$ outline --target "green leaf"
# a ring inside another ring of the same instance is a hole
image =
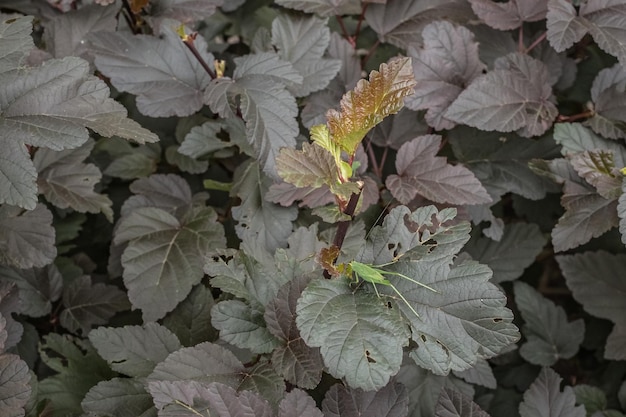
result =
[[[381,64],[378,71],[372,71],[368,80],[360,80],[355,88],[343,96],[340,103],[340,111],[332,109],[327,112],[328,126],[334,142],[338,144],[345,152],[353,157],[359,144],[367,133],[387,116],[398,112],[403,107],[403,98],[412,94],[415,83],[410,58],[400,58],[389,62]]]
[[[474,39],[474,34],[464,27],[456,26],[446,21],[436,21],[426,26],[423,31],[424,45],[419,50],[412,46],[408,48],[408,53],[412,58],[414,75],[416,80],[415,93],[406,99],[406,106],[413,110],[426,110],[425,119],[428,124],[436,130],[451,129],[455,124],[443,116],[448,107],[468,85],[487,68],[480,60],[478,52],[478,44]]]
[[[42,267],[52,262],[58,253],[55,245],[55,232],[52,226],[52,213],[42,204],[37,204],[32,211],[24,211],[18,208],[7,205],[0,206],[0,264],[25,269],[35,267]]]
[[[156,417],[157,413],[153,403],[152,398],[146,391],[141,381],[135,379],[119,378],[114,378],[107,381],[102,381],[97,384],[88,391],[81,403],[82,409],[86,412],[104,416],[127,417]]]
[[[23,65],[24,60],[35,45],[31,36],[33,16],[20,16],[9,19],[3,19],[0,23],[0,38],[2,46],[0,48],[0,74],[12,70],[16,69]]]
[[[444,116],[457,123],[462,123],[483,130],[505,132],[515,131],[522,136],[528,137],[540,135],[550,128],[558,113],[553,101],[552,90],[549,83],[547,67],[540,61],[520,53],[513,53],[500,58],[495,62],[493,70],[475,79],[458,97],[450,106]]]
[[[466,22],[473,14],[469,3],[464,0],[446,0],[419,2],[407,2],[403,0],[389,0],[380,4],[374,4],[379,2],[373,2],[368,7],[365,14],[366,21],[378,35],[378,39],[384,43],[390,43],[401,48],[406,48],[411,45],[421,44],[421,34],[424,27],[433,21],[440,20],[448,20],[460,22]]]
[[[314,13],[325,17],[349,14],[357,14],[361,12],[361,7],[358,1],[352,0],[275,0],[278,5],[306,12],[307,13]]]
[[[277,374],[267,359],[262,359],[255,364],[246,368],[244,377],[240,385],[236,387],[238,391],[253,391],[260,394],[267,401],[274,406],[284,397],[286,388],[285,382],[281,376]]]
[[[144,377],[149,375],[157,364],[165,360],[169,354],[181,348],[180,343],[175,335],[166,328],[156,323],[148,323],[143,326],[125,326],[121,328],[103,327],[92,330],[89,334],[89,339],[98,352],[111,366],[114,371],[133,377]]]
[[[607,402],[606,394],[600,389],[596,387],[584,384],[580,384],[573,387],[574,392],[576,396],[576,403],[584,405],[587,415],[592,415],[598,411],[606,410]]]
[[[120,32],[101,32],[90,35],[91,51],[95,56],[95,66],[109,78],[116,89],[137,95],[137,107],[142,114],[153,117],[182,116],[192,115],[203,106],[203,90],[209,85],[211,78],[192,54],[181,42],[180,38],[165,24],[160,37],[144,35],[132,35]],[[206,42],[199,35],[193,42],[204,61],[213,64],[214,57],[206,51]]]
[[[211,325],[211,309],[214,305],[214,301],[210,289],[203,285],[196,285],[191,291],[187,298],[183,301],[171,312],[164,319],[162,324],[175,334],[184,346],[193,346],[206,341],[212,341],[217,339],[217,332]]]
[[[385,302],[374,295],[361,292],[354,292],[345,280],[314,280],[304,291],[297,304],[297,315],[296,322],[302,338],[309,346],[320,347],[322,356],[329,373],[337,378],[344,378],[349,386],[366,390],[378,390],[387,384],[391,376],[397,373],[401,365],[402,349],[408,342],[409,332],[397,309],[387,308]]]
[[[83,412],[81,402],[90,388],[99,382],[112,378],[114,374],[105,361],[100,358],[88,341],[65,335],[51,333],[45,336],[40,347],[40,355],[43,362],[58,373],[40,381],[38,390],[40,398],[49,400],[49,405],[53,411],[51,415],[55,417],[64,417],[68,415],[76,415]]]
[[[241,198],[241,203],[232,209],[233,219],[238,222],[234,229],[241,240],[247,244],[249,249],[255,248],[253,253],[265,251],[272,253],[279,247],[283,247],[287,238],[292,232],[293,227],[292,223],[298,215],[295,207],[283,207],[266,200],[265,195],[272,181],[261,171],[258,163],[254,162],[241,166],[234,179],[232,193]]]
[[[441,146],[442,137],[438,135],[425,135],[416,138],[400,147],[395,163],[398,174],[388,176],[385,183],[392,195],[402,203],[407,204],[419,195],[437,203],[448,203],[457,205],[470,204],[482,204],[491,202],[491,198],[481,184],[470,170],[461,165],[448,165],[446,158],[436,156]]]
[[[626,308],[625,298],[626,286],[621,278],[621,272],[626,264],[626,254],[612,255],[605,251],[598,251],[572,255],[562,255],[555,257],[558,263],[575,300],[580,303],[587,312],[594,316],[613,321],[616,325],[608,339],[612,341],[610,350],[607,342],[605,357],[609,359],[623,360],[626,356],[623,346],[615,342],[612,338],[623,337],[623,328],[626,324],[624,312]]]
[[[586,34],[587,30],[584,20],[577,17],[575,8],[569,0],[549,0],[547,5],[548,9],[547,16],[547,38],[551,46],[558,52],[563,52],[581,39]]]
[[[435,410],[435,417],[488,417],[490,416],[468,397],[461,393],[452,389],[444,387],[441,391]]]
[[[505,226],[503,237],[498,241],[478,236],[468,242],[464,249],[476,260],[488,266],[493,270],[492,282],[497,283],[514,280],[520,277],[526,268],[530,266],[541,252],[547,241],[536,224],[516,223]]]
[[[310,280],[305,274],[300,276],[282,286],[275,297],[266,307],[264,317],[268,330],[282,342],[272,353],[272,364],[279,374],[290,383],[305,389],[314,389],[319,383],[322,376],[323,364],[319,349],[310,347],[304,342],[297,327],[296,320],[297,301]]]
[[[128,310],[129,306],[128,300],[126,294],[115,286],[101,283],[92,284],[91,278],[85,275],[75,279],[64,288],[62,302],[64,308],[59,317],[61,325],[72,332],[76,333],[79,329],[86,335],[93,326],[104,324],[118,312]]]
[[[272,23],[272,44],[276,47],[281,58],[292,63],[294,68],[303,76],[302,85],[290,87],[290,91],[297,97],[304,97],[315,91],[325,88],[340,70],[341,63],[338,59],[323,58],[324,53],[330,42],[330,31],[327,25],[328,20],[315,17],[295,17],[287,15],[279,15]]]
[[[538,416],[555,417],[586,417],[584,406],[575,407],[575,396],[571,387],[566,386],[561,393],[560,386],[562,378],[554,371],[550,368],[544,367],[537,378],[524,394],[523,402],[519,406],[519,412],[522,417],[534,417]]]
[[[238,300],[226,300],[218,303],[214,306],[211,313],[212,317],[211,323],[220,333],[220,338],[226,342],[243,349],[249,349],[254,353],[271,353],[278,345],[276,338],[268,331],[263,320],[263,313],[257,310],[243,302]]]
[[[521,26],[524,22],[530,22],[542,20],[545,18],[547,11],[545,0],[513,0],[503,3],[499,3],[488,0],[469,0],[476,15],[488,25],[496,29],[505,31],[506,30],[516,29]]]
[[[522,282],[515,282],[514,287],[516,304],[525,322],[522,331],[527,340],[520,348],[520,353],[523,358],[535,365],[548,366],[554,365],[559,359],[570,359],[577,353],[584,336],[585,330],[584,320],[579,319],[572,322],[568,322],[565,310],[544,297],[530,286]]]
[[[128,290],[128,296],[133,306],[142,310],[144,321],[153,321],[161,318],[174,309],[178,303],[185,299],[193,286],[201,280],[203,261],[202,256],[211,250],[226,245],[222,225],[217,222],[217,215],[213,209],[208,207],[198,207],[190,210],[186,216],[181,220],[161,209],[152,207],[136,208],[121,220],[114,237],[114,244],[129,243],[122,255],[122,264],[124,268],[124,282]]]
[[[19,313],[33,317],[40,317],[50,313],[52,309],[52,303],[57,301],[61,296],[63,285],[63,279],[56,265],[52,264],[42,268],[19,269],[4,267],[0,267],[0,282],[14,282],[19,290],[20,306]]]
[[[373,417],[379,416],[394,417],[406,417],[409,411],[407,390],[403,385],[396,382],[391,382],[376,391],[364,391],[361,389],[354,389],[338,384],[333,385],[326,393],[322,405],[325,417],[348,417],[352,416]]]
[[[105,195],[95,192],[94,187],[102,179],[102,174],[96,165],[83,163],[89,157],[94,145],[94,141],[88,141],[79,148],[59,151],[53,151],[45,148],[38,151],[32,160],[39,174],[37,181],[40,192],[45,196],[46,200],[57,207],[64,209],[71,208],[79,212],[98,213],[102,212],[109,221],[113,221],[112,201]]]

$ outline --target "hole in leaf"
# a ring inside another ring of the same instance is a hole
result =
[[[365,352],[367,360],[370,363],[376,363],[377,361],[370,356],[370,353],[367,349]]]
[[[504,320],[501,318],[494,318],[493,321],[496,323],[501,322]]]
[[[425,336],[425,335],[421,335],[420,337],[425,344],[427,340]]]

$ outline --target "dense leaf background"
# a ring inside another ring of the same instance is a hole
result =
[[[0,417],[38,416],[403,417],[537,417],[625,417],[626,405],[626,0],[5,0],[0,3]]]

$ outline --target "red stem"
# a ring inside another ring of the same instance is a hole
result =
[[[541,43],[547,36],[547,31],[540,36],[527,48],[526,48],[524,52],[527,54],[533,49]]]
[[[573,122],[578,120],[585,119],[591,117],[595,114],[593,110],[589,110],[584,112],[569,116],[560,115],[558,116],[556,121],[559,122]]]
[[[194,40],[197,33],[186,36],[183,42],[185,45],[191,52],[211,78],[212,79],[216,79],[216,74],[209,66],[199,53],[194,44]]]

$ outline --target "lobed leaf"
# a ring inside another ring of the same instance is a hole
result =
[[[24,416],[25,412],[24,408],[27,404],[31,395],[32,389],[29,383],[31,379],[31,374],[27,365],[18,355],[10,354],[0,354],[0,406],[4,416]]]
[[[492,282],[497,283],[514,280],[520,277],[526,268],[533,263],[544,247],[547,242],[537,224],[515,223],[505,226],[502,238],[498,241],[483,237],[477,237],[469,241],[464,249],[476,260],[488,266],[493,272]]]
[[[0,74],[16,69],[22,66],[24,61],[31,49],[35,47],[31,34],[32,31],[33,17],[29,16],[21,16],[11,19],[3,19],[0,23],[0,38],[1,42],[0,51]]]
[[[272,353],[272,364],[280,375],[292,384],[305,389],[313,389],[319,384],[322,377],[323,364],[319,349],[309,347],[302,339],[296,323],[296,317],[297,301],[303,291],[310,280],[305,275],[301,275],[281,287],[276,296],[267,306],[264,315],[268,330],[282,342]]]
[[[327,19],[322,19],[315,17],[294,17],[287,15],[279,15],[272,23],[272,44],[276,46],[278,54],[285,60],[292,63],[294,68],[303,76],[301,85],[290,86],[289,90],[297,97],[304,97],[327,86],[341,68],[341,62],[336,59],[324,58],[323,56],[330,43],[330,31],[327,25]]]
[[[114,237],[114,244],[128,243],[121,258],[124,269],[124,282],[128,290],[128,296],[134,307],[142,310],[144,321],[153,321],[163,317],[187,297],[192,287],[200,281],[203,275],[203,256],[211,250],[225,245],[223,228],[217,221],[217,215],[211,207],[198,207],[190,210],[184,218],[180,220],[162,209],[150,207],[136,209],[121,219]]]
[[[626,109],[626,101],[624,93],[626,89],[626,70],[624,65],[616,64],[610,68],[607,68],[600,71],[594,80],[591,91],[592,100],[594,101],[594,114],[586,123],[597,133],[607,138],[614,139],[622,139],[626,138],[626,118],[623,114]]]
[[[314,13],[325,17],[348,14],[357,14],[361,12],[361,7],[358,1],[352,0],[275,0],[278,5],[306,12],[307,13]]]
[[[183,346],[193,346],[206,341],[212,341],[217,339],[217,332],[211,325],[211,308],[215,305],[210,289],[201,284],[195,286],[191,291],[187,298],[183,301],[171,312],[164,318],[163,325],[176,335]]]
[[[581,39],[587,32],[587,27],[584,20],[579,18],[574,7],[570,1],[566,0],[549,0],[547,5],[548,11],[546,16],[547,20],[547,38],[551,46],[558,52],[563,52]]]
[[[546,366],[551,366],[561,359],[568,359],[576,355],[584,336],[585,330],[584,320],[580,319],[568,323],[565,310],[544,297],[530,286],[522,282],[515,282],[514,287],[516,304],[525,323],[522,328],[522,332],[526,338],[526,342],[520,347],[520,353],[524,359],[535,365]]]
[[[309,284],[298,301],[296,322],[301,335],[307,345],[319,348],[329,373],[337,378],[344,378],[349,386],[366,390],[378,390],[387,384],[391,376],[397,373],[401,365],[402,349],[408,342],[408,330],[397,309],[386,308],[384,302],[374,295],[361,292],[353,292],[345,280],[316,280]],[[336,311],[343,312],[337,316]]]
[[[102,173],[96,165],[83,162],[89,156],[94,146],[94,141],[88,141],[80,147],[75,149],[56,151],[45,149],[39,149],[32,160],[39,174],[37,180],[40,192],[45,196],[47,201],[57,207],[64,209],[71,208],[78,212],[98,213],[102,212],[109,221],[113,221],[112,201],[106,195],[95,192],[94,187],[102,179]]]
[[[376,391],[365,391],[361,389],[354,389],[338,384],[333,385],[326,393],[322,404],[322,408],[325,417],[347,417],[351,416],[374,417],[380,416],[393,417],[403,417],[408,415],[409,411],[408,403],[409,401],[407,390],[402,384],[395,382],[391,382]]]
[[[108,327],[100,327],[91,331],[89,335],[89,339],[101,357],[105,359],[111,366],[113,370],[132,377],[146,377],[153,371],[155,366],[166,359],[169,354],[181,348],[180,343],[175,335],[166,328],[156,323],[148,323],[142,326],[126,326],[118,328]]]
[[[463,123],[482,130],[506,132],[517,131],[520,135],[529,137],[540,135],[549,129],[559,112],[553,102],[552,90],[549,83],[547,67],[542,62],[523,54],[515,53],[501,58],[496,61],[494,70],[475,79],[448,108],[443,116],[457,123]]]
[[[44,39],[46,46],[46,51],[56,58],[60,58],[68,56],[79,56],[86,55],[88,50],[87,43],[87,36],[92,33],[110,31],[114,31],[117,24],[116,16],[120,10],[120,6],[115,4],[104,6],[96,4],[88,4],[81,8],[58,15],[49,21],[45,22]]]
[[[161,38],[145,35],[132,35],[120,32],[101,32],[90,35],[91,51],[95,56],[95,66],[109,78],[116,89],[137,95],[137,107],[142,114],[153,117],[187,116],[199,111],[203,104],[203,92],[212,80],[195,57],[184,47],[178,35],[164,25]],[[213,56],[206,51],[206,43],[199,35],[195,41],[195,45],[205,62],[213,63]]]
[[[55,231],[52,225],[52,213],[42,204],[37,204],[32,211],[24,211],[18,208],[7,205],[0,206],[0,264],[25,269],[33,267],[42,267],[50,263],[56,258],[57,250],[55,243]]]
[[[386,180],[386,185],[392,195],[402,203],[407,204],[419,195],[437,203],[448,203],[457,205],[470,204],[482,204],[491,202],[491,198],[484,188],[471,171],[461,165],[451,165],[446,162],[446,158],[436,156],[441,146],[441,135],[425,135],[416,138],[400,147],[395,163],[398,175],[390,175]]]
[[[584,18],[589,31],[598,46],[608,53],[616,56],[622,65],[626,65],[626,4],[618,0],[600,0],[581,4],[579,12],[580,17]]]
[[[490,416],[468,397],[461,393],[452,389],[444,387],[441,391],[435,409],[435,417],[488,417]]]
[[[472,81],[486,70],[486,66],[480,61],[478,53],[478,43],[474,41],[474,34],[464,27],[456,26],[446,21],[436,21],[426,26],[422,33],[424,44],[420,50],[413,47],[408,48],[408,54],[412,58],[414,75],[416,82],[414,94],[408,97],[405,102],[406,106],[413,110],[427,110],[425,117],[426,122],[436,130],[451,129],[455,124],[443,116],[447,108]]]
[[[388,0],[383,4],[370,3],[364,16],[367,22],[377,34],[381,42],[390,43],[401,48],[406,48],[411,45],[420,44],[422,30],[429,23],[436,20],[450,20],[460,22],[465,22],[473,16],[470,4],[463,0],[431,0],[415,2],[409,2],[402,0]]]
[[[129,305],[127,297],[125,293],[115,286],[101,283],[92,284],[92,279],[88,276],[82,276],[75,279],[64,288],[62,302],[64,308],[59,317],[60,324],[67,329],[75,333],[81,330],[85,335],[93,326],[104,324],[118,312],[129,309]]]
[[[509,30],[516,29],[521,26],[524,22],[532,22],[544,19],[548,10],[545,0],[510,0],[506,2],[495,2],[491,0],[469,0],[472,6],[474,13],[488,25],[496,29],[503,30]]]
[[[0,282],[11,282],[17,285],[20,302],[19,313],[34,317],[40,317],[52,312],[52,303],[57,301],[61,296],[63,285],[63,279],[58,269],[53,263],[42,268],[21,269],[5,267],[0,266]]]
[[[560,386],[562,378],[554,371],[550,368],[544,367],[537,378],[524,394],[523,402],[519,406],[519,412],[522,417],[549,416],[550,417],[584,417],[586,414],[583,406],[575,406],[575,398],[574,393],[571,387],[566,386],[561,393]]]
[[[358,146],[369,130],[379,123],[387,116],[398,112],[403,105],[403,99],[412,93],[415,83],[410,58],[400,58],[380,65],[379,71],[371,71],[369,80],[360,80],[355,88],[343,96],[340,103],[340,111],[332,109],[327,112],[328,127],[333,141],[339,145],[345,152],[352,156],[354,155]]]
[[[626,259],[624,254],[612,255],[605,251],[597,252],[589,252],[573,255],[561,255],[556,257],[567,283],[573,294],[575,300],[580,303],[587,312],[595,316],[613,321],[616,325],[609,339],[623,335],[624,319],[623,311],[626,307],[624,300],[624,294],[626,288],[620,274]],[[623,348],[612,339],[611,350],[608,344],[604,357],[621,360],[625,357]]]
[[[146,391],[142,383],[138,379],[118,378],[114,378],[107,381],[101,381],[90,389],[85,396],[81,403],[81,407],[85,412],[100,415],[113,415],[117,417],[156,417],[156,410],[153,403],[152,398]]]

